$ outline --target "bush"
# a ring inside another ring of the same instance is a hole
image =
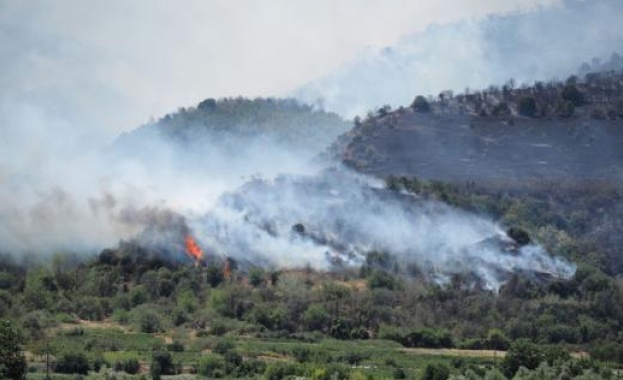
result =
[[[198,374],[210,378],[219,378],[225,376],[225,361],[222,357],[213,354],[209,354],[202,357],[199,362],[198,370]]]
[[[518,109],[518,113],[523,116],[530,117],[535,117],[537,113],[537,106],[535,98],[532,96],[524,96],[519,100]]]
[[[385,288],[391,290],[400,290],[403,286],[399,279],[394,276],[389,275],[387,272],[380,270],[375,270],[368,278],[367,280],[369,288],[373,289],[380,288]]]
[[[623,346],[617,344],[613,342],[606,342],[592,345],[589,351],[591,358],[602,361],[611,362],[616,362],[623,363]]]
[[[280,380],[288,377],[297,376],[303,376],[304,374],[303,368],[297,364],[284,362],[278,362],[268,365],[264,373],[264,378],[268,380]]]
[[[568,118],[572,117],[575,111],[575,107],[573,103],[568,101],[561,101],[557,104],[556,108],[556,112],[560,117],[564,118]]]
[[[116,371],[121,371],[125,372],[129,374],[136,374],[139,372],[140,368],[140,364],[138,360],[136,359],[129,359],[125,360],[116,362],[115,363],[113,367]]]
[[[396,379],[406,379],[407,377],[407,375],[403,368],[394,368],[393,371],[393,378]]]
[[[510,344],[509,340],[503,332],[497,329],[491,329],[487,335],[487,348],[493,350],[499,350],[504,351],[508,349]]]
[[[140,332],[147,333],[156,333],[160,332],[164,330],[164,325],[161,318],[159,314],[152,310],[142,308],[140,309],[135,309],[133,317],[134,322]]]
[[[87,358],[84,354],[80,353],[68,353],[64,355],[58,360],[54,368],[54,372],[69,374],[80,374],[87,375],[90,368]]]
[[[327,322],[329,319],[329,314],[324,306],[316,304],[311,304],[303,314],[303,320],[307,329],[310,330],[321,330],[325,327]]]
[[[174,352],[183,352],[184,350],[184,346],[182,343],[173,341],[171,344],[167,344],[166,347],[167,351]]]
[[[218,353],[216,354],[224,355],[230,351],[234,349],[234,347],[235,347],[233,342],[229,340],[223,339],[224,340],[219,340],[213,348],[213,352]]]
[[[509,229],[508,228],[507,235],[511,238],[515,241],[515,242],[521,246],[528,245],[531,241],[530,235],[524,230],[520,228],[513,227]]]
[[[154,368],[157,369],[158,375],[171,375],[175,374],[175,367],[170,353],[165,351],[155,351],[152,355],[152,375],[154,375]]]
[[[544,356],[540,347],[525,339],[521,339],[512,343],[502,362],[502,370],[507,377],[512,378],[520,367],[525,367],[528,369],[532,370],[538,367],[541,362],[544,361]]]
[[[242,362],[237,368],[235,372],[233,377],[252,377],[255,375],[260,375],[264,373],[266,369],[266,363],[262,361],[254,359],[249,359]]]
[[[584,96],[578,89],[575,85],[571,84],[565,86],[563,90],[561,95],[564,100],[571,103],[577,107],[584,105],[585,101]]]
[[[454,343],[451,334],[445,330],[423,329],[413,331],[405,335],[400,338],[400,343],[407,347],[443,348],[450,348],[454,347]]]
[[[218,266],[214,265],[211,265],[207,267],[206,271],[206,275],[207,283],[213,288],[214,288],[220,285],[224,280],[224,276],[221,270]]]
[[[423,113],[427,113],[431,111],[430,105],[424,96],[418,95],[414,100],[411,106],[416,112]]]
[[[511,110],[507,103],[503,102],[502,102],[498,104],[492,109],[492,115],[495,116],[510,116],[511,114]]]
[[[450,368],[446,365],[442,363],[437,363],[435,364],[428,364],[425,369],[424,374],[422,378],[424,380],[447,380],[450,375]]]
[[[255,267],[254,267],[249,270],[249,280],[251,284],[255,287],[261,286],[264,281],[264,279],[265,273],[263,269]]]

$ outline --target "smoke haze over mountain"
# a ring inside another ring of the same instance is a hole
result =
[[[623,31],[615,27],[623,15],[623,3],[616,0],[583,1],[567,0],[555,5],[524,12],[490,16],[481,20],[466,20],[452,24],[431,26],[425,32],[412,34],[380,50],[368,50],[326,77],[312,81],[295,92],[296,96],[310,103],[314,102],[328,109],[350,117],[357,115],[363,116],[367,111],[388,104],[395,106],[411,104],[416,94],[436,95],[445,90],[462,91],[466,88],[481,89],[493,84],[501,85],[513,78],[517,84],[556,78],[564,79],[568,76],[576,73],[581,63],[596,58],[608,59],[612,53],[620,51]]]

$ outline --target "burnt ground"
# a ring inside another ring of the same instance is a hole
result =
[[[549,181],[602,181],[623,184],[623,120],[593,120],[589,118],[551,119],[480,117],[468,114],[419,114],[408,110],[366,122],[349,133],[351,140],[342,149],[342,157],[345,162],[367,173],[382,177],[393,175],[413,176],[424,179],[457,182],[471,181],[500,183],[544,180]]]

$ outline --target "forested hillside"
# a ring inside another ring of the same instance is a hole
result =
[[[180,149],[177,153],[210,154],[209,150],[216,150],[225,155],[241,155],[252,149],[259,149],[262,145],[271,146],[296,152],[305,158],[323,150],[350,127],[350,123],[345,121],[335,114],[316,110],[293,99],[257,98],[251,99],[241,98],[206,99],[193,108],[181,108],[176,112],[120,136],[115,148],[129,155],[141,154],[135,151],[156,151],[164,145],[170,145]]]

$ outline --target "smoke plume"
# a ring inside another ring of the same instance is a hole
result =
[[[612,53],[620,51],[623,31],[612,26],[618,24],[623,14],[623,2],[616,0],[566,0],[556,5],[503,15],[493,15],[480,20],[469,20],[443,25],[433,25],[423,32],[410,35],[380,50],[368,50],[329,75],[310,82],[294,92],[296,97],[349,117],[360,115],[386,104],[397,106],[410,104],[418,94],[435,96],[445,90],[462,91],[466,88],[481,89],[505,83],[512,78],[519,84],[565,77],[576,73],[581,64],[594,58],[608,59]]]
[[[426,275],[444,283],[454,274],[469,274],[478,279],[488,289],[498,289],[511,273],[542,274],[566,279],[575,272],[575,266],[563,259],[551,257],[538,244],[518,248],[495,222],[459,210],[442,203],[420,199],[416,195],[391,192],[373,179],[353,173],[344,168],[320,170],[312,175],[282,175],[270,180],[255,179],[235,191],[225,194],[207,214],[190,221],[202,242],[218,254],[233,257],[243,262],[281,267],[298,267],[309,266],[320,269],[362,265],[366,254],[373,251],[388,253],[398,258],[404,275],[409,264],[428,272]]]

